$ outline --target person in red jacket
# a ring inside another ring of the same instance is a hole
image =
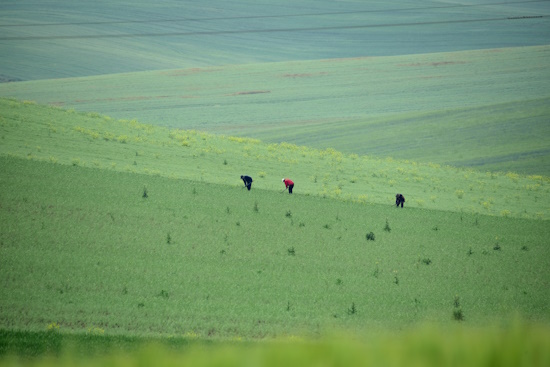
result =
[[[294,182],[293,181],[289,179],[283,178],[282,181],[285,185],[285,190],[288,189],[290,195],[291,194],[294,186]]]

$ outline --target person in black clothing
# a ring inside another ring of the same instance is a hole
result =
[[[396,193],[396,207],[399,207],[400,204],[403,209],[403,205],[405,201],[405,199],[403,195],[398,193],[397,195]]]
[[[250,191],[251,189],[251,185],[253,181],[251,177],[250,176],[242,175],[240,177],[243,181],[246,188]]]

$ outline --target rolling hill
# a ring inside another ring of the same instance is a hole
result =
[[[397,191],[406,195],[408,205],[420,208],[544,219],[549,218],[548,203],[542,199],[548,192],[548,177],[541,175],[521,175],[512,172],[500,173],[458,168],[430,163],[424,164],[411,161],[346,154],[330,148],[322,150],[285,143],[265,143],[255,139],[209,134],[203,131],[171,129],[165,127],[143,124],[136,120],[118,120],[95,113],[85,113],[27,102],[1,99],[0,104],[2,112],[0,154],[63,164],[188,179],[196,181],[240,186],[240,175],[249,174],[256,180],[258,188],[270,190],[281,190],[281,177],[292,177],[297,183],[297,193],[354,201],[391,205]]]
[[[2,100],[0,167],[3,173],[0,179],[0,276],[3,280],[0,327],[10,330],[40,331],[47,328],[76,333],[99,332],[115,335],[198,337],[204,339],[268,339],[289,336],[314,337],[340,330],[362,334],[367,331],[393,330],[429,322],[447,326],[461,320],[477,326],[503,322],[515,314],[530,322],[547,323],[548,249],[546,245],[549,181],[548,177],[488,173],[405,161],[383,160],[285,144],[269,144],[247,138],[217,136],[195,131],[171,130],[161,127],[11,100]],[[294,194],[282,193],[281,177],[292,177],[296,183]],[[239,176],[245,172],[255,177],[252,191],[243,189]],[[405,193],[406,207],[397,209],[392,201],[396,191]]]
[[[98,1],[76,4],[72,1],[40,2],[23,0],[3,2],[0,6],[0,71],[4,80],[51,79],[155,70],[286,61],[413,54],[538,45],[548,45],[548,1],[477,2],[419,1],[326,1],[303,0],[298,2],[286,0],[277,2],[244,0],[234,1],[213,0],[206,2],[169,0],[158,3],[141,0],[131,1]]]
[[[257,138],[267,142],[280,143],[284,142],[324,149],[332,148],[346,153],[467,167],[483,170],[549,175],[550,171],[550,148],[549,143],[550,90],[547,64],[550,53],[549,46],[532,47],[402,56],[236,65],[207,68],[178,69],[147,72],[0,84],[0,95],[14,97],[87,112],[100,113],[119,119],[136,119],[140,122],[173,128],[199,130],[216,134]]]
[[[77,6],[64,0],[53,5],[22,1],[2,4],[0,16],[0,74],[4,81],[23,81],[0,84],[0,96],[57,105],[150,124],[254,138],[273,143],[289,143],[358,154],[498,171],[549,175],[548,123],[548,1],[461,3],[430,1],[367,2],[303,1],[299,3],[233,2],[212,1],[205,3],[168,1],[160,5],[148,2],[96,2]]]
[[[539,0],[496,2],[307,0],[301,1],[145,1],[41,2],[23,0],[0,3],[0,165],[0,365],[286,365],[474,365],[547,366],[550,356],[549,281],[550,156],[549,1]],[[296,182],[293,195],[283,191],[282,176]],[[241,174],[253,176],[252,191],[242,188]],[[395,208],[395,193],[405,194],[405,207]]]

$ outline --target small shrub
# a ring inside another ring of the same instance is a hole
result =
[[[289,218],[293,215],[292,214],[290,210],[288,210],[285,214],[286,217]]]
[[[254,208],[252,209],[256,212],[259,212],[258,203],[256,202],[254,204]]]
[[[464,191],[462,190],[457,190],[455,191],[455,195],[456,195],[458,199],[462,199],[464,196]]]
[[[366,240],[369,241],[374,241],[375,239],[375,234],[372,232],[370,232],[366,234]]]
[[[86,334],[89,335],[104,335],[104,329],[97,327],[93,326],[88,328]]]
[[[171,244],[172,240],[171,235],[170,237],[170,233],[167,233],[166,239],[166,243],[169,244]]]
[[[424,263],[426,265],[430,265],[432,263],[431,259],[427,258],[423,258],[425,259],[422,259],[422,263]]]
[[[453,316],[454,320],[459,321],[464,321],[464,315],[462,310],[460,309],[455,309],[453,312]]]
[[[525,245],[520,249],[523,251],[528,251],[529,250],[527,246]]]
[[[336,281],[336,285],[342,285],[343,283],[342,279],[338,278]]]
[[[143,191],[142,197],[144,198],[148,198],[148,191],[146,187],[145,188],[144,186]]]
[[[58,332],[60,327],[58,323],[56,322],[51,322],[53,323],[48,324],[46,329],[50,332]]]
[[[453,303],[454,308],[453,313],[453,319],[457,321],[463,321],[464,319],[464,315],[462,310],[460,307],[460,300],[459,296],[455,296]]]
[[[330,225],[329,224],[325,224],[324,226],[323,224],[323,228],[328,229],[330,229]]]
[[[355,304],[352,301],[352,304],[350,308],[349,308],[347,312],[349,315],[353,315],[357,312]]]
[[[493,248],[493,250],[498,251],[502,250],[501,249],[501,245],[500,247],[499,243],[496,243]]]
[[[388,233],[391,232],[391,229],[389,225],[388,219],[386,217],[386,221],[385,225],[384,230],[388,232]]]
[[[373,276],[376,278],[380,277],[379,276],[380,270],[377,264],[376,267],[374,271],[373,272]]]
[[[292,248],[287,249],[288,255],[291,256],[295,256],[295,251],[294,247],[290,247]]]
[[[162,298],[167,299],[169,298],[169,295],[167,291],[163,290],[162,289],[158,296]]]
[[[129,138],[127,135],[121,135],[116,138],[119,143],[123,143],[124,144],[128,142]]]

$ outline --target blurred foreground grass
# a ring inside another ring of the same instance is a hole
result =
[[[319,340],[308,340],[292,337],[266,342],[227,341],[223,342],[207,342],[191,338],[177,338],[147,339],[93,335],[63,334],[53,331],[35,333],[7,331],[0,331],[0,366],[73,366],[77,365],[98,366],[283,366],[415,366],[550,366],[550,327],[546,325],[512,322],[506,326],[476,328],[460,326],[443,328],[427,325],[397,332],[389,332],[359,336],[337,335]]]

